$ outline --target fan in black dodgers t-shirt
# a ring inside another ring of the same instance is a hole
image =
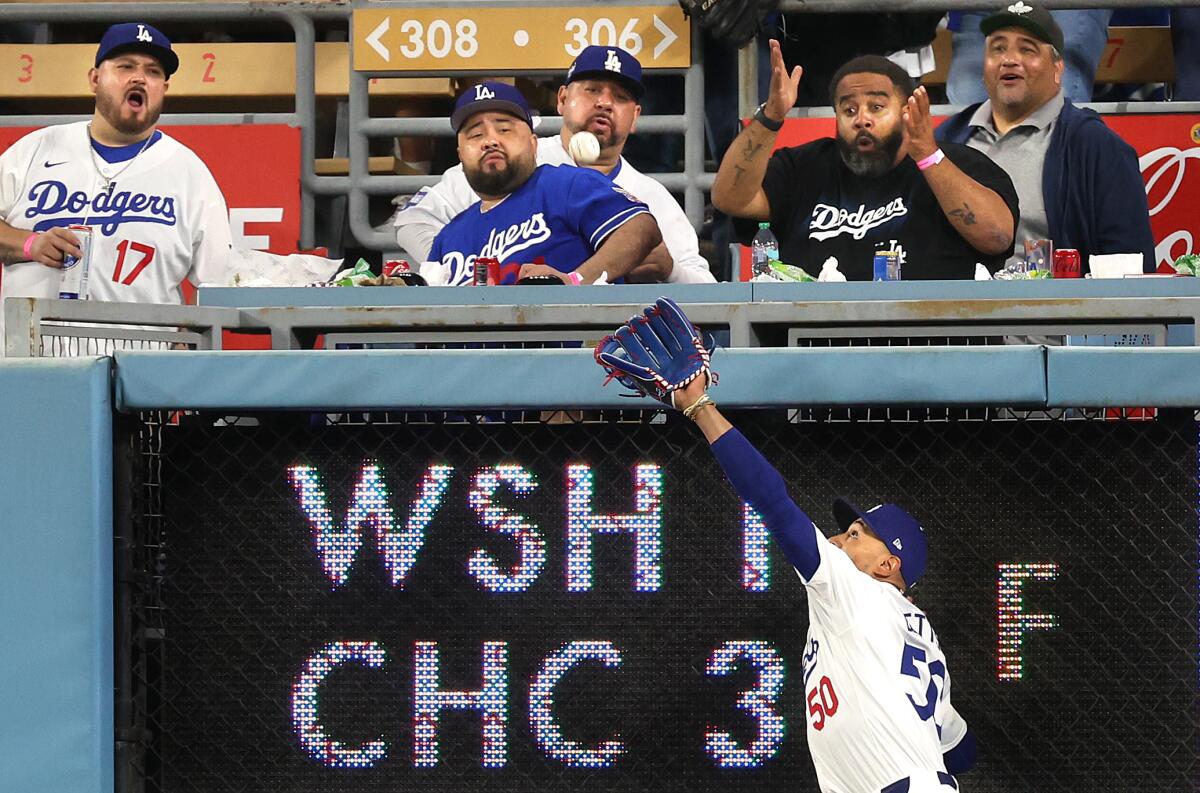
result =
[[[769,220],[780,241],[780,259],[815,273],[828,256],[834,256],[847,280],[871,280],[875,251],[897,250],[905,279],[972,279],[977,261],[994,271],[1002,267],[1011,248],[1019,213],[1016,192],[1008,175],[987,157],[965,146],[934,143],[925,88],[912,89],[910,80],[900,67],[880,57],[864,56],[848,63],[834,76],[831,95],[838,122],[838,136],[770,153],[775,134],[800,82],[798,69],[789,77],[776,44],[772,43],[772,94],[723,159],[713,190],[714,205],[733,216]]]
[[[778,231],[781,260],[816,273],[829,255],[838,258],[839,270],[850,280],[871,280],[875,250],[897,250],[901,255],[903,279],[971,279],[978,261],[994,271],[1004,266],[1008,251],[990,255],[973,248],[951,224],[912,158],[905,158],[894,168],[876,179],[854,175],[838,154],[836,141],[828,138],[777,151],[772,157],[762,187],[770,202],[772,227]],[[942,144],[944,155],[974,180],[1000,194],[1016,213],[1017,199],[1010,179],[986,155],[962,145]]]

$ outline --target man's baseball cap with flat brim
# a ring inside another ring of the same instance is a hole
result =
[[[980,30],[986,37],[997,30],[1013,27],[1024,29],[1039,40],[1052,45],[1060,54],[1064,52],[1064,36],[1053,16],[1040,4],[1018,1],[983,19],[980,24]]]
[[[864,512],[844,497],[839,497],[834,500],[832,510],[837,524],[843,533],[857,520],[862,520],[887,547],[889,552],[901,559],[901,574],[907,587],[914,586],[926,569],[928,551],[926,537],[923,529],[913,516],[899,506],[889,503],[880,504]]]
[[[461,93],[457,100],[451,118],[451,127],[457,133],[470,117],[478,113],[491,110],[505,112],[533,126],[532,115],[527,101],[521,92],[513,86],[504,83],[487,81],[471,86]]]
[[[621,48],[592,45],[583,49],[569,68],[565,83],[569,84],[575,81],[585,79],[606,79],[613,80],[623,85],[631,91],[636,99],[640,100],[645,95],[645,88],[642,82],[642,67],[637,58]]]
[[[158,60],[168,78],[177,71],[179,64],[178,56],[174,53],[170,40],[154,27],[144,23],[122,23],[111,26],[102,36],[97,52],[94,65],[98,68],[103,61],[127,52],[137,52],[147,54]]]

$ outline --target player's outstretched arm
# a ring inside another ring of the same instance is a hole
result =
[[[712,451],[738,494],[758,512],[791,563],[807,580],[816,572],[820,560],[814,524],[788,495],[782,476],[741,433],[736,430],[713,403],[701,407],[691,416],[709,443]],[[676,393],[676,406],[683,408],[695,404],[706,396],[706,384],[701,377]]]
[[[808,580],[815,574],[820,560],[817,532],[812,522],[789,497],[782,477],[721,413],[706,393],[710,380],[709,351],[701,335],[675,302],[663,297],[600,342],[595,349],[596,361],[614,378],[630,388],[653,397],[681,410],[700,427],[717,459],[740,496],[758,512],[794,567]]]

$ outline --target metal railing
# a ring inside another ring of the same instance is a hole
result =
[[[5,322],[4,355],[11,358],[34,357],[68,357],[80,355],[109,355],[117,349],[221,349],[223,330],[228,327],[238,327],[241,321],[239,313],[234,309],[211,307],[28,298],[6,298],[3,306]]]
[[[1200,298],[1193,282],[1178,283],[1171,278],[1124,290],[1120,281],[1004,285],[968,282],[930,287],[904,281],[894,289],[866,290],[879,284],[820,285],[824,289],[752,289],[753,285],[724,284],[707,287],[582,287],[588,294],[562,293],[563,302],[548,301],[543,287],[463,290],[428,288],[416,294],[411,288],[335,289],[222,289],[210,305],[177,306],[13,298],[5,300],[6,352],[10,358],[103,353],[99,340],[108,338],[119,346],[152,341],[174,348],[221,349],[223,330],[270,335],[273,350],[311,348],[318,335],[325,334],[325,347],[393,343],[440,345],[487,342],[595,341],[644,307],[659,291],[673,295],[705,331],[722,333],[722,344],[733,347],[787,347],[831,343],[970,344],[1018,334],[1136,336],[1157,347],[1167,343],[1174,327],[1174,344],[1195,344],[1195,328],[1200,325]],[[91,340],[92,347],[74,350],[57,341],[65,337]]]

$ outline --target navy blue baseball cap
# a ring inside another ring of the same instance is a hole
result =
[[[914,586],[926,570],[927,558],[927,543],[924,531],[915,518],[899,506],[889,503],[880,504],[864,512],[844,497],[839,497],[833,501],[833,514],[838,525],[843,533],[857,520],[861,519],[901,562],[901,574],[908,588]]]
[[[159,60],[168,79],[178,69],[179,63],[178,57],[173,51],[170,40],[154,27],[144,23],[122,23],[111,26],[102,36],[96,55],[95,64],[98,68],[103,61],[126,52],[141,52],[152,56]]]
[[[631,54],[620,48],[593,45],[585,48],[574,61],[568,71],[566,79],[567,84],[579,79],[613,79],[619,81],[631,90],[636,98],[640,100],[646,91],[642,81],[642,68],[640,62]]]
[[[533,124],[531,112],[527,101],[520,91],[514,86],[499,82],[486,81],[469,87],[458,96],[451,118],[451,125],[455,132],[459,131],[469,117],[477,113],[489,110],[496,110],[506,112],[526,122],[532,128]]]

